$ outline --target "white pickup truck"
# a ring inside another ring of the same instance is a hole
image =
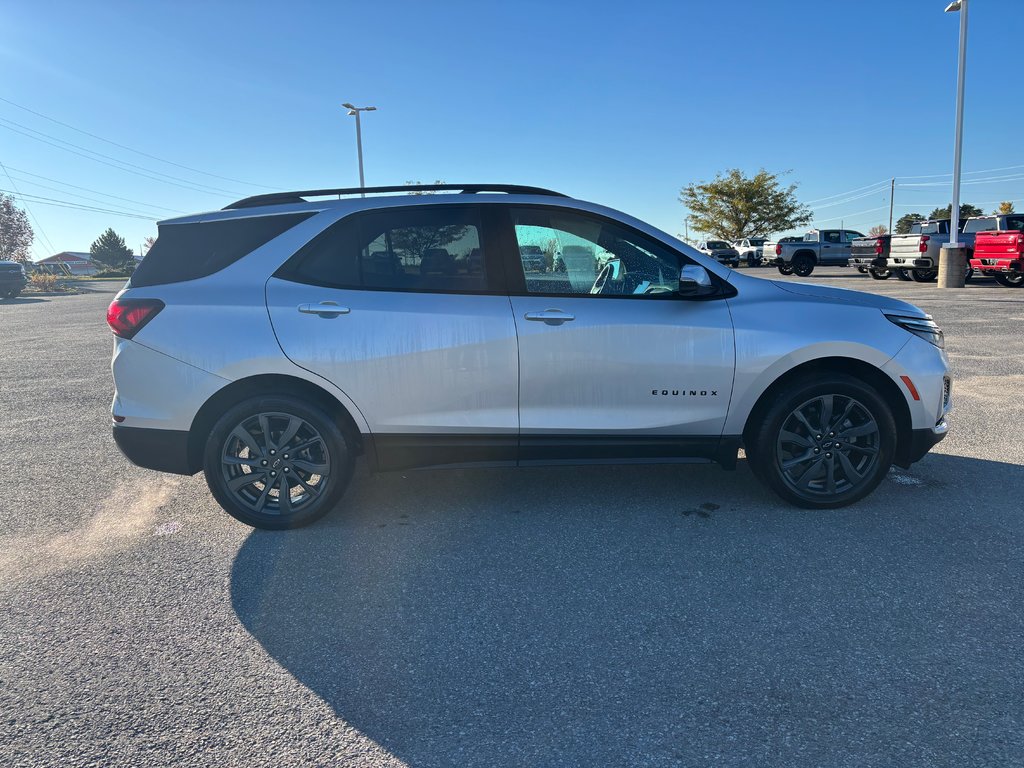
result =
[[[950,221],[946,219],[920,221],[912,225],[910,233],[891,236],[887,267],[902,279],[909,279],[919,282],[932,282],[937,276],[941,246],[950,241]],[[972,255],[976,232],[1001,230],[1007,218],[1004,214],[967,218],[957,239],[966,246],[968,263]]]
[[[739,254],[741,261],[745,261],[748,267],[761,266],[764,260],[764,246],[768,238],[754,237],[734,241],[733,245]]]
[[[770,255],[774,251],[774,263],[782,274],[795,274],[801,277],[809,276],[816,266],[847,266],[851,251],[852,241],[865,236],[857,231],[841,229],[827,229],[808,231],[802,240],[795,242],[785,242],[788,238],[764,245],[764,253]]]

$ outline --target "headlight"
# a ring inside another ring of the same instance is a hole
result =
[[[930,317],[923,318],[892,315],[885,315],[889,320],[898,326],[940,348],[944,348],[944,336],[942,331]]]

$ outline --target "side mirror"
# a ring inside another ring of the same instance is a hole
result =
[[[681,298],[697,298],[707,296],[715,293],[715,287],[709,274],[704,267],[697,265],[686,265],[681,268],[678,292]]]

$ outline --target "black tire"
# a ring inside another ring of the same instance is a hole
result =
[[[910,271],[910,277],[914,282],[923,283],[935,282],[937,275],[937,270],[935,269],[921,270],[918,269]]]
[[[793,273],[800,277],[807,277],[813,272],[815,265],[815,260],[810,256],[805,254],[801,254],[794,257],[792,263]]]
[[[746,263],[748,268],[753,268],[758,266],[758,261],[756,257],[753,253],[746,254]]]
[[[1024,287],[1024,273],[995,273],[993,276],[998,284],[1005,287],[1017,288]]]
[[[791,264],[782,263],[782,264],[777,265],[777,268],[780,273],[784,275],[789,275],[793,274],[793,268]]]
[[[890,270],[886,269],[869,268],[868,273],[873,279],[878,280],[885,280],[889,278],[892,274]]]
[[[209,489],[222,508],[241,522],[257,528],[276,530],[300,527],[312,523],[327,514],[342,497],[351,479],[354,457],[351,444],[334,419],[316,405],[288,395],[267,395],[250,398],[232,407],[217,421],[208,437],[204,453],[204,471]],[[282,484],[288,488],[287,502],[282,504]],[[253,475],[259,476],[249,482],[243,479]]]
[[[861,266],[857,266],[857,271],[862,274],[866,274],[868,271],[867,267]]]
[[[843,374],[825,374],[800,379],[790,385],[748,429],[745,438],[747,456],[755,475],[782,498],[797,506],[813,509],[832,509],[855,503],[873,491],[891,467],[897,443],[897,427],[891,410],[877,390],[859,379]],[[802,413],[807,424],[795,415],[798,410]],[[826,417],[826,429],[821,428]]]
[[[904,281],[911,281],[912,279],[909,269],[898,268],[893,270],[899,280]]]
[[[972,267],[968,264],[965,270],[965,283],[970,282],[974,275],[974,271]]]
[[[7,292],[6,294],[6,298],[11,299],[17,298],[21,294],[21,289],[17,288]]]

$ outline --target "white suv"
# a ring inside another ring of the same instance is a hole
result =
[[[755,474],[782,497],[803,507],[830,508],[852,503],[874,490],[893,462],[904,467],[920,458],[945,435],[950,386],[941,332],[926,314],[908,304],[871,294],[745,277],[629,215],[539,189],[501,185],[425,185],[421,191],[455,191],[427,196],[375,194],[410,191],[407,187],[308,191],[250,197],[219,211],[163,221],[158,240],[107,312],[114,335],[114,438],[127,457],[140,466],[187,475],[203,470],[212,493],[228,513],[255,527],[288,528],[316,520],[339,503],[359,454],[378,470],[475,464],[516,466],[565,463],[715,461],[731,470],[742,446]],[[568,254],[561,269],[541,272],[523,265],[538,250]]]

